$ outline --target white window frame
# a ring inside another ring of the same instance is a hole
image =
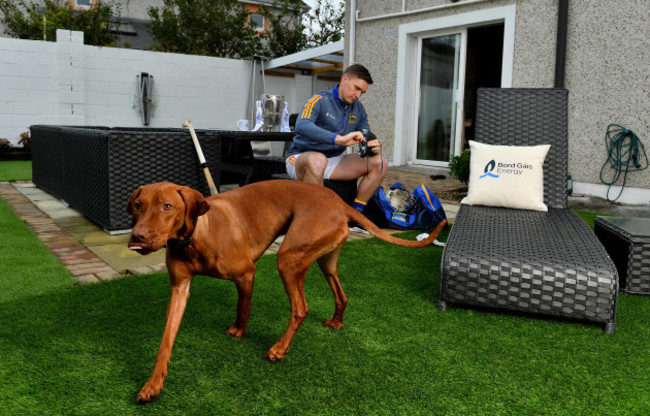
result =
[[[81,4],[79,4],[79,0],[74,0],[74,7],[80,9],[91,9],[93,5],[93,0],[89,0],[89,3],[91,3],[87,5]]]
[[[412,120],[417,118],[416,110],[419,104],[416,100],[419,83],[417,63],[419,59],[418,53],[420,46],[420,40],[424,35],[433,36],[455,30],[465,30],[470,27],[491,24],[504,23],[504,30],[501,87],[507,88],[512,86],[515,28],[516,4],[452,15],[444,17],[404,24],[399,26],[397,82],[396,91],[395,124],[395,140],[393,154],[393,164],[402,165],[414,162],[411,158],[412,149],[415,145],[417,124]],[[460,91],[464,89],[464,79],[459,86]]]
[[[266,18],[262,15],[258,13],[250,13],[249,16],[249,25],[251,25],[253,20],[253,16],[257,16],[261,17],[262,21],[262,25],[260,26],[256,26],[255,29],[260,32],[266,31],[265,30],[266,22]]]
[[[413,102],[415,115],[412,119],[412,124],[409,128],[413,133],[413,143],[408,150],[407,160],[417,165],[447,166],[449,162],[434,161],[417,159],[417,146],[415,143],[418,130],[418,117],[421,103],[420,90],[421,71],[422,41],[426,38],[456,34],[460,35],[460,53],[458,65],[458,83],[456,91],[454,93],[455,121],[455,125],[453,129],[454,135],[451,139],[453,143],[454,149],[449,151],[452,156],[458,152],[461,144],[457,133],[462,127],[462,122],[464,86],[467,46],[467,28],[454,28],[456,29],[422,33],[417,35],[417,62],[415,76],[416,81]]]

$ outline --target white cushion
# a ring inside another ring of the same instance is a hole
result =
[[[460,202],[464,204],[493,206],[543,211],[549,210],[543,200],[543,163],[551,145],[527,146],[511,146],[489,145],[473,141],[469,141],[471,151],[469,184],[467,196]]]

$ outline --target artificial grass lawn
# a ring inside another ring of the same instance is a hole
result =
[[[0,197],[0,302],[71,286],[76,282],[58,260],[31,231],[4,200]]]
[[[349,302],[343,329],[336,331],[322,327],[323,321],[331,316],[333,304],[330,288],[315,267],[304,282],[310,313],[293,342],[291,351],[282,362],[270,363],[262,358],[268,348],[280,337],[289,319],[289,303],[275,268],[275,255],[265,256],[259,262],[248,334],[238,341],[222,334],[235,317],[236,292],[232,283],[197,276],[172,357],[169,375],[160,399],[143,407],[135,404],[136,393],[149,376],[163,330],[169,287],[166,274],[133,277],[89,286],[81,286],[3,301],[0,305],[0,396],[4,414],[337,414],[462,414],[645,414],[650,407],[647,393],[650,332],[646,324],[650,310],[649,297],[622,295],[620,299],[616,333],[607,336],[600,326],[457,308],[442,312],[436,309],[440,248],[404,249],[372,239],[346,244],[340,263],[340,271]]]
[[[30,160],[17,160],[15,161],[0,161],[0,182],[23,180],[32,180],[32,165]]]
[[[268,363],[262,356],[280,337],[289,320],[288,299],[276,270],[274,255],[264,256],[259,263],[247,335],[238,341],[222,334],[235,318],[236,292],[233,283],[198,276],[193,283],[191,297],[173,352],[165,387],[159,400],[141,407],[135,404],[135,396],[151,373],[164,325],[169,286],[166,274],[139,276],[88,286],[73,286],[52,255],[34,241],[24,247],[13,240],[28,239],[29,231],[0,199],[0,284],[5,296],[0,299],[0,414],[15,415],[261,414],[323,415],[380,414],[524,415],[533,414],[646,414],[650,410],[648,358],[650,298],[620,294],[616,333],[607,336],[598,325],[451,307],[445,313],[436,309],[441,248],[405,249],[372,239],[352,242],[345,245],[339,264],[342,283],[349,298],[343,329],[336,331],[321,326],[334,310],[331,291],[317,268],[311,269],[304,284],[310,313],[294,339],[290,353],[279,363]],[[55,284],[47,283],[48,270],[55,270]],[[417,233],[406,233],[412,240]]]

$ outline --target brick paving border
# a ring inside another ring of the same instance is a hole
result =
[[[58,259],[61,263],[80,284],[87,284],[116,279],[124,276],[114,270],[100,258],[82,244],[73,236],[60,226],[51,218],[34,205],[32,201],[20,192],[13,184],[32,183],[28,181],[19,182],[0,182],[0,195],[35,234]],[[166,271],[165,264],[128,269],[125,274],[145,274]],[[278,239],[268,248],[264,254],[276,253],[281,243],[281,239]],[[364,233],[351,233],[347,241],[372,237]],[[391,234],[396,230],[384,230]]]
[[[14,182],[0,182],[0,195],[13,209],[16,213],[58,259],[62,264],[80,284],[85,284],[116,279],[124,276],[112,268],[32,203],[32,201],[20,192],[13,184],[31,184],[31,181],[18,181]],[[126,270],[125,274],[146,274],[156,272],[166,271],[165,264],[136,268]],[[418,181],[422,180],[423,174],[407,174],[402,172],[396,174],[396,178],[401,180],[407,186],[416,187]],[[369,238],[373,236],[365,233],[350,233],[348,241]],[[264,254],[276,253],[281,243],[281,239],[275,241]],[[389,229],[383,230],[390,234],[400,231]],[[385,178],[391,181],[395,178]]]
[[[34,204],[9,182],[0,182],[0,197],[11,206],[16,213],[36,235],[80,284],[96,283],[100,281],[113,280],[122,276],[118,273],[61,227],[52,219],[40,210]]]

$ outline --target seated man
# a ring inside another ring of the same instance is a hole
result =
[[[351,180],[363,177],[358,186],[354,207],[361,212],[380,185],[387,171],[388,164],[381,156],[381,142],[371,133],[365,109],[359,99],[373,81],[368,70],[360,64],[350,65],[344,72],[339,85],[330,90],[323,91],[310,98],[306,103],[296,122],[295,129],[295,136],[286,161],[287,171],[292,178],[303,181],[322,185],[324,179],[341,180]],[[344,154],[346,148],[366,141],[364,133],[371,136],[367,142],[368,155],[362,159],[358,153]]]

